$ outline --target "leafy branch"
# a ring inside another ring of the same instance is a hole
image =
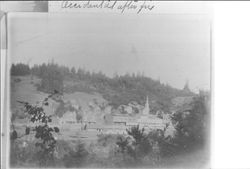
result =
[[[17,101],[25,107],[24,112],[28,114],[31,122],[34,123],[38,124],[38,125],[32,128],[30,127],[26,127],[25,132],[26,133],[18,137],[18,134],[12,121],[12,126],[13,130],[11,134],[11,140],[15,140],[31,133],[31,131],[34,131],[35,138],[39,140],[35,145],[41,149],[41,152],[40,152],[43,157],[43,159],[49,159],[53,157],[53,154],[55,150],[56,144],[56,140],[54,136],[53,137],[53,132],[58,133],[60,128],[56,127],[51,128],[48,124],[49,123],[53,122],[52,121],[51,115],[47,115],[44,109],[44,106],[49,106],[49,99],[51,99],[61,94],[56,90],[53,93],[49,95],[44,99],[40,105],[33,105],[27,102],[19,101]],[[43,163],[45,162],[47,161],[43,161]]]

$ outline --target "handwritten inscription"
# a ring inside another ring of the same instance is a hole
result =
[[[93,1],[90,0],[86,1],[62,1],[61,6],[62,9],[88,9],[92,8],[101,9],[108,9],[112,10],[116,9],[122,13],[123,13],[128,10],[132,11],[133,9],[138,14],[144,11],[144,12],[153,10],[155,7],[155,6],[151,4],[150,5],[151,1],[138,1],[134,0],[122,1],[113,0],[115,1],[106,0],[98,1]]]

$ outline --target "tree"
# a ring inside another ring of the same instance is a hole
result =
[[[138,160],[138,161],[143,157],[149,153],[152,149],[152,147],[147,136],[144,132],[144,128],[140,129],[138,124],[136,127],[132,127],[131,129],[127,130],[128,135],[129,135],[133,138],[134,142],[133,140],[132,144],[134,152],[132,153],[136,161]]]
[[[82,116],[77,110],[76,113],[76,119],[78,123],[81,122],[82,122]]]
[[[45,68],[41,77],[42,78],[41,83],[40,90],[50,93],[54,91],[55,90],[60,91],[58,92],[63,93],[63,80],[64,78],[61,71],[58,69],[56,65],[52,64],[50,65],[48,65],[47,68]]]
[[[74,78],[76,74],[76,70],[75,67],[72,67],[71,70],[71,77]]]
[[[34,132],[35,138],[38,139],[38,140],[35,145],[39,150],[38,155],[40,160],[39,165],[42,166],[49,166],[53,165],[54,159],[54,155],[56,143],[56,139],[54,138],[53,133],[57,133],[59,132],[59,128],[55,127],[50,127],[49,125],[52,121],[51,117],[46,114],[44,110],[44,106],[49,106],[49,99],[58,94],[59,93],[55,92],[44,99],[40,105],[31,105],[29,102],[17,101],[24,106],[25,110],[25,111],[29,116],[31,122],[39,124],[32,128],[30,127],[26,127],[25,131],[25,135],[19,136],[13,124],[12,125],[11,140],[12,142],[19,138],[23,136],[28,135],[32,132]]]
[[[28,65],[21,63],[17,63],[19,64],[14,65],[16,64],[12,64],[11,69],[11,75],[16,76],[24,76],[30,74],[30,69]]]
[[[183,110],[174,114],[173,118],[177,123],[176,122],[177,135],[175,139],[175,142],[186,149],[187,148],[201,144],[204,144],[207,139],[207,135],[209,131],[210,125],[210,115],[206,105],[207,101],[205,96],[196,96],[198,97],[194,97],[193,101],[190,103],[191,109],[187,111]]]
[[[79,142],[78,144],[77,142],[76,150],[74,151],[72,150],[68,153],[70,154],[66,154],[63,159],[64,163],[66,167],[82,167],[86,161],[86,157],[88,156],[88,152],[85,148],[84,144]]]
[[[170,136],[165,137],[164,134],[164,130],[153,130],[155,131],[151,131],[148,135],[149,139],[155,148],[156,146],[158,151],[157,153],[161,156],[159,157],[164,157],[173,155],[175,153],[175,149],[176,147],[173,141]]]
[[[129,142],[127,138],[122,137],[118,137],[118,141],[116,143],[120,149],[119,151],[121,151],[121,153],[125,153],[126,152],[129,145]]]
[[[140,129],[138,124],[136,127],[132,127],[131,129],[127,129],[127,131],[128,135],[132,136],[134,138],[135,142],[136,145],[140,144],[143,140],[145,137],[144,132],[144,128]]]
[[[77,72],[77,76],[80,80],[84,80],[85,76],[85,70],[80,68],[79,68]]]

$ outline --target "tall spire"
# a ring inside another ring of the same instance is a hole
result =
[[[143,110],[143,115],[148,115],[149,113],[149,104],[148,97],[147,95],[145,106]]]

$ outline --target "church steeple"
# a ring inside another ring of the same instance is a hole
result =
[[[148,97],[147,95],[145,106],[143,110],[143,115],[149,115],[149,110],[150,112],[149,108],[149,104]]]

